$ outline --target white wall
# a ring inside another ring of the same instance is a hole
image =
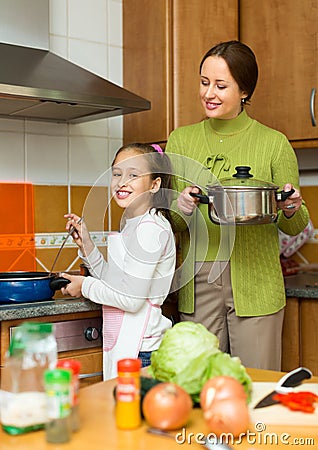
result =
[[[12,119],[0,119],[0,181],[27,181],[36,184],[63,185],[67,184],[92,185],[102,173],[109,168],[115,152],[122,144],[122,117],[115,117],[76,125],[49,123]],[[117,84],[122,86],[122,0],[49,0],[49,50]]]

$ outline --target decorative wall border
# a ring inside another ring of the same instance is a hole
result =
[[[35,233],[35,248],[59,248],[67,237],[67,233]],[[107,246],[108,238],[108,232],[100,231],[95,232],[90,232],[91,237],[96,246],[100,247]],[[65,244],[65,248],[77,247],[70,236]]]
[[[35,233],[35,248],[58,248],[66,238],[66,233]],[[108,240],[108,236],[112,232],[99,231],[94,232],[90,232],[91,237],[95,244],[99,247],[103,246],[107,246]],[[318,244],[318,229],[315,229],[313,235],[307,242],[313,244]],[[67,243],[66,241],[65,247],[71,248],[76,246],[71,237],[69,237]]]

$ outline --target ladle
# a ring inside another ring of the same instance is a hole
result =
[[[73,225],[69,230],[66,237],[62,243],[55,258],[51,267],[51,269],[49,275],[51,275],[55,266],[56,263],[64,246],[70,235],[71,236],[76,230],[76,229]],[[83,221],[84,217],[81,217],[77,222],[77,224],[79,224]]]

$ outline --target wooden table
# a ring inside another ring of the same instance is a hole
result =
[[[80,391],[80,405],[81,427],[80,431],[74,433],[71,442],[64,444],[50,444],[45,442],[45,431],[39,431],[19,436],[11,436],[0,430],[0,450],[125,450],[169,450],[178,448],[182,450],[186,448],[190,450],[203,449],[201,434],[207,435],[208,431],[205,425],[201,409],[194,409],[189,422],[185,428],[183,435],[179,435],[179,440],[154,435],[147,433],[147,426],[145,422],[138,430],[124,431],[116,429],[114,417],[114,408],[113,389],[117,380],[98,383],[85,388]],[[249,438],[245,436],[241,443],[231,443],[231,448],[242,449],[257,449],[272,446],[277,449],[285,449],[291,446],[295,448],[296,442],[301,449],[307,448],[312,450],[318,447],[318,427],[268,426],[266,430],[267,435],[257,432],[257,441],[251,434]],[[254,381],[277,381],[282,374],[278,372],[250,369],[248,371]],[[277,439],[277,444],[271,444],[268,433],[274,433],[273,438]],[[318,378],[314,377],[313,381],[318,382]]]

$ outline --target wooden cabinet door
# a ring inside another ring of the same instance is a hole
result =
[[[316,102],[317,120],[318,124],[318,73],[317,69],[318,17],[318,2],[310,0],[295,1],[285,0],[268,0],[260,2],[253,0],[240,0],[240,40],[250,46],[256,54],[259,67],[259,80],[249,108],[250,115],[263,123],[284,133],[291,140],[301,140],[318,138],[318,126],[312,126],[310,107],[311,91],[317,89]]]
[[[200,82],[199,65],[204,54],[218,42],[238,39],[238,0],[225,0],[221,2],[217,0],[173,0],[173,47],[172,51],[173,61],[173,128],[197,122],[203,119],[204,117],[199,95]]]
[[[225,0],[221,2],[213,0],[123,0],[123,61],[124,87],[151,101],[151,110],[124,116],[124,142],[165,142],[173,128],[199,121],[203,118],[199,97],[199,64],[204,53],[215,44],[223,40],[238,39],[238,0]]]
[[[170,55],[171,37],[170,31],[171,25],[171,0],[123,0],[123,84],[125,88],[145,98],[151,102],[151,110],[124,116],[123,125],[123,137],[124,143],[137,142],[159,142],[165,139],[171,126],[171,114],[169,100],[172,96],[170,71],[171,67]]]

